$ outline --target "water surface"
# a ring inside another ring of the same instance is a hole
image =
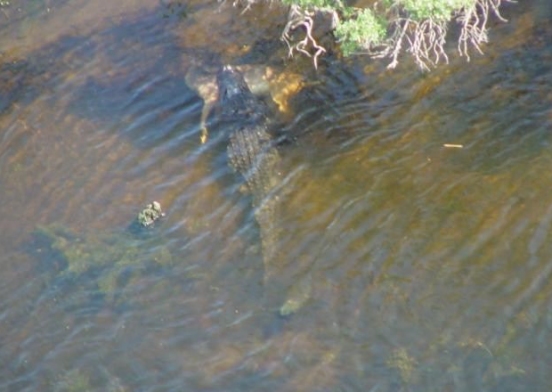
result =
[[[242,15],[228,4],[124,1],[115,4],[99,1],[26,2],[6,8],[0,31],[0,233],[0,389],[10,391],[58,390],[163,391],[199,390],[220,391],[550,391],[552,274],[551,130],[552,120],[552,32],[543,2],[531,1],[505,8],[508,24],[494,22],[485,56],[473,56],[470,62],[451,56],[451,63],[424,75],[406,58],[395,72],[361,57],[343,62],[329,55],[315,74],[308,60],[286,58],[286,49],[276,38],[282,22],[267,5]],[[291,100],[285,128],[294,141],[281,146],[282,174],[281,248],[285,250],[274,299],[265,297],[259,232],[247,197],[238,192],[239,182],[226,164],[225,136],[213,134],[205,145],[200,142],[202,100],[184,78],[192,67],[214,70],[222,63],[268,65],[283,73],[290,69],[306,75],[306,87]],[[312,298],[292,318],[277,317],[278,300],[306,273],[312,283]],[[134,236],[126,230],[140,209],[151,200],[159,200],[167,212],[166,220],[144,236]]]

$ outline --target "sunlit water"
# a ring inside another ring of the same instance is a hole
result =
[[[545,1],[508,6],[509,24],[494,23],[486,56],[474,56],[469,63],[457,58],[428,74],[420,74],[407,59],[396,71],[386,71],[384,65],[359,58],[343,63],[329,56],[315,75],[308,61],[296,59],[284,65],[285,47],[262,40],[277,36],[283,20],[274,20],[269,8],[253,9],[250,14],[218,4],[165,2],[156,7],[140,1],[98,2],[24,2],[5,8],[0,30],[0,233],[0,389],[8,391],[194,391],[550,391],[552,358],[552,202],[550,190],[552,185],[552,36]],[[280,243],[285,255],[275,289],[283,294],[275,300],[266,298],[259,233],[248,198],[238,191],[239,182],[226,164],[225,135],[212,134],[207,144],[200,143],[202,101],[184,79],[191,66],[212,69],[223,63],[267,62],[266,48],[278,52],[268,60],[281,70],[295,66],[308,77],[305,89],[291,100],[285,128],[295,139],[281,146],[282,207]],[[312,283],[311,299],[297,313],[286,319],[277,316],[278,301],[305,274]],[[168,214],[161,224],[142,237],[130,233],[128,227],[143,206],[158,199]],[[54,230],[60,238],[56,244],[45,234]]]

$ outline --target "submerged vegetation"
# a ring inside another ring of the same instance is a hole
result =
[[[73,369],[62,374],[59,378],[51,387],[56,392],[83,392],[92,390],[89,376],[78,369]]]
[[[172,264],[172,256],[168,249],[158,246],[155,238],[139,238],[129,233],[93,233],[82,235],[58,224],[53,224],[46,226],[40,226],[34,231],[34,236],[47,246],[52,254],[52,264],[56,265],[58,270],[58,277],[62,279],[77,280],[82,277],[94,276],[97,291],[108,299],[114,299],[119,288],[133,278],[137,278],[151,268],[166,266]]]
[[[460,55],[470,60],[470,49],[483,53],[481,45],[488,42],[488,20],[493,15],[501,21],[506,21],[500,14],[499,9],[503,2],[513,2],[513,0],[384,0],[373,2],[365,8],[347,6],[342,0],[281,0],[282,4],[289,7],[288,21],[282,33],[282,39],[287,43],[290,56],[297,52],[303,53],[312,58],[316,68],[318,56],[326,52],[326,48],[319,44],[313,32],[315,21],[320,16],[330,21],[331,30],[344,55],[366,54],[374,58],[384,58],[390,60],[387,68],[396,68],[401,53],[406,52],[413,56],[416,63],[422,70],[429,70],[441,61],[448,62],[445,46],[450,25],[456,25],[459,29],[457,48]],[[240,0],[248,7],[263,0]],[[294,33],[300,29],[303,31],[302,39],[293,39]]]

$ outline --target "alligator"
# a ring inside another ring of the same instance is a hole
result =
[[[218,102],[218,120],[230,135],[227,149],[229,163],[233,170],[243,177],[247,192],[251,194],[255,217],[260,229],[261,244],[264,269],[264,278],[265,290],[278,268],[278,258],[283,256],[278,254],[280,233],[279,222],[280,197],[277,190],[281,181],[279,172],[280,156],[276,141],[269,130],[271,124],[269,107],[263,100],[252,93],[243,76],[235,67],[225,65],[216,77],[219,91]],[[310,284],[301,281],[297,287],[292,287],[291,293],[279,310],[281,315],[291,314],[304,304],[310,293]]]
[[[251,195],[256,220],[260,228],[261,242],[265,272],[265,281],[270,272],[271,261],[276,253],[278,233],[277,223],[278,217],[278,197],[275,192],[279,182],[278,167],[280,160],[280,156],[273,137],[269,132],[270,110],[263,100],[255,96],[248,87],[242,74],[232,66],[224,66],[217,77],[219,92],[219,121],[226,126],[229,134],[228,151],[228,160],[232,169],[244,178],[246,191]]]

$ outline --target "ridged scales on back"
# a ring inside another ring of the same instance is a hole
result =
[[[279,220],[279,212],[280,202],[277,192],[280,181],[279,167],[280,156],[274,139],[269,132],[269,107],[250,91],[241,73],[230,66],[225,66],[219,73],[217,80],[219,91],[219,120],[229,133],[228,153],[230,166],[244,178],[247,191],[251,194],[256,220],[259,225],[263,257],[265,288],[278,269],[278,257],[284,256],[278,253],[280,235]],[[304,304],[310,295],[310,276],[306,279],[302,279],[290,289],[286,300],[279,310],[282,315],[293,313]]]
[[[269,108],[263,101],[251,93],[241,73],[230,66],[225,66],[218,75],[219,99],[219,121],[228,126],[229,132],[228,156],[231,167],[244,178],[247,191],[251,194],[256,220],[259,224],[265,272],[265,281],[270,274],[277,249],[279,235],[278,224],[278,208],[279,202],[276,191],[279,181],[279,170],[280,156],[273,138],[268,131],[269,125]]]

